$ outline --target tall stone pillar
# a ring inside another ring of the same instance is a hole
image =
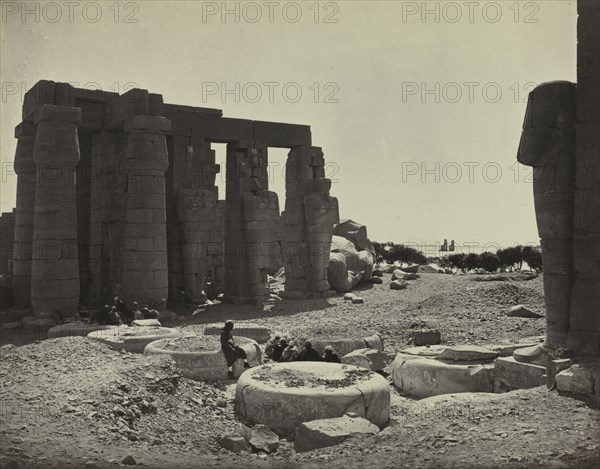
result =
[[[530,93],[517,159],[521,163],[533,167],[533,189],[537,223],[543,254],[543,269],[547,327],[546,346],[554,350],[565,347],[569,328],[570,314],[569,309],[573,279],[572,253],[573,235],[573,205],[575,161],[575,84],[562,81],[541,84]]]
[[[236,142],[227,145],[225,236],[225,300],[238,303],[260,303],[268,297],[268,290],[266,286],[270,252],[272,251],[273,233],[273,224],[268,215],[269,200],[273,195],[268,193],[267,152],[267,145],[251,142]]]
[[[168,278],[166,220],[165,173],[168,167],[168,158],[166,140],[164,134],[170,127],[170,121],[164,117],[141,115],[130,118],[125,124],[125,131],[129,133],[126,151],[126,162],[124,170],[128,175],[126,196],[127,200],[125,235],[121,296],[129,306],[134,302],[162,307],[167,306],[161,301],[168,297]]]
[[[600,1],[580,1],[578,3],[578,15],[577,36],[578,40],[577,57],[577,109],[575,173],[573,254],[574,278],[573,288],[570,300],[570,327],[567,348],[587,355],[600,356],[600,38],[598,34],[600,27]]]
[[[64,320],[74,317],[78,311],[80,291],[77,231],[76,190],[75,173],[80,156],[77,129],[77,124],[81,119],[81,109],[72,107],[49,105],[42,105],[36,112],[37,129],[34,146],[33,156],[36,167],[36,181],[33,238],[33,252],[31,282],[31,301],[36,317],[55,317],[58,311]]]
[[[329,263],[329,254],[334,224],[339,221],[337,199],[329,196],[331,181],[324,178],[324,158],[321,148],[310,146],[299,146],[291,148],[286,165],[285,239],[283,253],[286,272],[286,279],[284,296],[293,297],[318,296],[330,289],[327,279],[327,271]]]
[[[18,140],[14,164],[14,169],[18,176],[17,181],[17,192],[15,222],[15,238],[13,253],[13,270],[12,274],[14,303],[19,306],[31,306],[31,262],[32,254],[34,210],[35,200],[35,183],[36,175],[35,164],[33,160],[33,154],[35,134],[35,125],[25,121],[15,128],[15,136]]]

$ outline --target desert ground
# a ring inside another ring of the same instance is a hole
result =
[[[442,467],[565,468],[597,467],[600,460],[600,413],[596,403],[561,395],[544,387],[499,394],[467,394],[437,397],[419,401],[399,393],[387,375],[392,395],[391,421],[377,436],[355,436],[336,446],[303,453],[294,452],[292,438],[283,439],[276,453],[235,454],[219,446],[217,438],[232,431],[237,424],[233,411],[235,380],[213,383],[196,382],[179,376],[170,360],[113,350],[102,344],[80,336],[47,340],[23,330],[2,331],[1,366],[2,431],[0,435],[1,467],[117,467],[125,461],[146,467],[269,467],[386,467],[437,468]],[[179,315],[169,326],[202,333],[203,325],[228,319],[257,323],[288,336],[312,338],[361,337],[378,332],[384,339],[385,351],[393,358],[397,352],[412,345],[412,331],[425,328],[440,330],[443,344],[484,344],[513,343],[521,339],[545,334],[545,320],[507,317],[508,308],[519,303],[543,314],[544,304],[542,277],[531,278],[518,274],[503,274],[490,281],[481,276],[423,273],[403,291],[389,289],[390,274],[383,275],[383,283],[358,288],[365,304],[350,304],[341,294],[328,299],[273,301],[263,307],[217,303],[192,316],[192,309],[175,311]],[[2,323],[9,321],[12,311],[4,311]]]

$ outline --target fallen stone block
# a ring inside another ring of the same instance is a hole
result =
[[[508,314],[510,317],[533,318],[542,318],[542,315],[531,310],[522,305],[516,305],[518,306],[511,307]]]
[[[364,299],[361,297],[356,297],[352,298],[352,303],[355,304],[362,304],[364,303]]]
[[[600,399],[600,391],[598,388],[600,385],[600,366],[597,362],[596,364],[574,364],[569,368],[559,372],[556,376],[557,391],[561,392],[592,396]]]
[[[342,363],[353,365],[369,369],[372,371],[378,371],[383,370],[389,361],[389,356],[385,353],[379,350],[368,348],[355,350],[345,355],[341,359]]]
[[[494,369],[494,364],[457,364],[446,362],[431,358],[425,358],[401,354],[397,355],[392,367],[392,378],[395,386],[412,396],[420,398],[444,394],[468,392],[492,392],[492,373]]]
[[[419,275],[416,273],[404,273],[401,278],[404,280],[415,280],[419,278]]]
[[[294,447],[297,452],[303,452],[325,447],[336,445],[353,435],[358,434],[376,434],[380,431],[376,425],[361,417],[351,417],[347,415],[337,418],[316,420],[302,423],[298,428],[296,437]]]
[[[397,269],[393,271],[392,276],[392,280],[394,280],[403,279],[404,273],[404,272],[398,269]]]
[[[513,357],[501,357],[495,360],[493,376],[493,386],[494,392],[500,392],[517,389],[526,389],[539,386],[545,384],[546,369],[542,366],[531,364],[517,362]]]
[[[383,282],[383,280],[379,277],[372,277],[370,280],[372,284],[382,284]]]
[[[380,269],[374,269],[372,275],[374,277],[383,277],[383,271]]]
[[[433,345],[438,345],[441,341],[441,335],[440,331],[436,330],[422,330],[413,332],[413,341],[414,345],[418,346]]]
[[[399,269],[404,272],[407,273],[417,273],[419,269],[419,265],[417,264],[415,264],[410,266],[404,267],[400,267]]]
[[[278,436],[265,425],[259,424],[252,427],[252,435],[249,442],[252,447],[257,450],[269,453],[276,451],[280,444]]]
[[[228,450],[236,453],[245,452],[251,452],[251,448],[247,441],[241,436],[227,436],[219,438],[217,441],[222,447]]]
[[[390,289],[395,290],[401,290],[406,289],[407,285],[406,281],[402,280],[393,280],[390,284]]]
[[[457,346],[448,346],[437,358],[441,360],[460,361],[486,361],[494,359],[498,357],[500,353],[483,347],[468,345],[459,345]]]
[[[349,300],[353,300],[355,297],[356,296],[352,293],[345,293],[343,298],[348,301]]]

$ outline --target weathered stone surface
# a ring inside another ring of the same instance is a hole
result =
[[[549,357],[542,344],[537,344],[529,347],[520,348],[515,350],[512,355],[515,360],[522,363],[530,363],[546,367]]]
[[[441,343],[441,336],[440,331],[436,330],[421,330],[413,332],[413,342],[415,346],[434,345]]]
[[[486,361],[494,359],[498,357],[499,353],[495,351],[483,347],[468,345],[460,345],[456,346],[448,346],[437,358],[441,360],[460,361]]]
[[[349,293],[345,293],[343,297],[345,301],[346,300],[353,300],[356,296],[355,294],[348,292]]]
[[[310,126],[304,125],[291,124],[259,121],[253,121],[254,131],[254,140],[265,143],[271,147],[290,148],[302,145],[311,145],[311,131]]]
[[[265,343],[271,338],[271,331],[268,327],[250,323],[236,323],[232,332],[234,336],[246,337],[254,340],[259,343]],[[204,330],[204,335],[220,335],[223,325],[222,323],[208,324]]]
[[[252,447],[257,450],[269,453],[276,451],[279,446],[279,437],[265,425],[259,424],[252,427],[252,434],[249,442]]]
[[[392,376],[395,386],[412,396],[420,398],[443,394],[466,392],[492,392],[492,372],[494,368],[494,364],[454,364],[440,361],[436,359],[416,357],[399,353],[392,365]]]
[[[546,368],[538,365],[517,362],[513,357],[501,357],[495,360],[493,375],[493,388],[495,392],[499,392],[516,389],[525,389],[539,386],[545,384],[545,378]]]
[[[366,419],[359,417],[350,417],[347,415],[337,418],[316,420],[302,423],[298,428],[296,438],[294,444],[294,449],[298,452],[310,451],[316,449],[335,445],[343,441],[354,434],[376,434],[380,431],[378,427]]]
[[[365,348],[355,350],[341,357],[342,364],[343,363],[370,369],[372,371],[378,371],[383,370],[389,361],[389,357],[386,353],[376,349]]]
[[[77,321],[69,323],[55,326],[50,328],[47,332],[48,339],[61,337],[86,336],[91,332],[110,328],[110,326],[95,324],[86,324],[80,321]]]
[[[364,303],[364,299],[361,297],[356,297],[352,298],[352,303],[355,304],[362,304]]]
[[[248,443],[242,436],[225,436],[217,439],[217,442],[224,448],[235,453],[247,452],[251,452],[251,449]]]
[[[389,421],[390,405],[390,391],[386,380],[379,375],[350,365],[318,362],[293,362],[267,365],[250,369],[239,378],[236,388],[235,409],[238,417],[267,425],[270,429],[279,434],[291,433],[303,422],[325,418],[340,417],[349,412],[355,412],[381,428]],[[278,370],[310,383],[310,385],[287,385],[286,380],[277,379]],[[338,387],[334,382],[348,379],[348,373],[354,374],[353,383]]]
[[[138,327],[118,326],[92,332],[87,335],[88,338],[99,341],[108,345],[112,348],[118,350],[124,349],[133,353],[143,353],[147,345],[160,339],[173,338],[179,337],[180,333],[178,330],[164,327]]]
[[[419,275],[416,273],[404,273],[401,278],[404,280],[415,280],[419,278]]]
[[[150,343],[144,349],[144,355],[169,355],[173,360],[179,372],[185,377],[196,380],[224,380],[228,378],[228,367],[224,354],[220,349],[209,351],[197,351],[193,350],[185,351],[180,351],[170,350],[167,346],[169,341],[174,339],[167,339],[163,340],[157,340]],[[236,339],[237,345],[241,347],[246,352],[248,364],[252,367],[262,364],[262,353],[260,348],[254,340],[241,337]],[[234,377],[239,377],[245,370],[243,360],[239,359],[235,363],[233,367]]]
[[[561,392],[591,396],[599,398],[600,394],[597,388],[600,384],[600,364],[574,364],[569,368],[559,372],[556,376],[557,391]]]
[[[399,269],[397,269],[393,271],[392,276],[392,280],[404,279],[403,278],[405,273],[401,270]]]
[[[510,308],[508,315],[512,317],[533,318],[537,319],[544,316],[531,310],[522,305],[518,305]]]

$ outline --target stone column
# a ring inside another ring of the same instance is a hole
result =
[[[517,158],[520,163],[533,167],[533,189],[537,224],[543,253],[543,269],[547,330],[545,345],[552,349],[565,348],[569,325],[569,306],[573,279],[572,256],[573,226],[573,204],[575,149],[575,84],[565,81],[544,83],[535,88],[530,94]]]
[[[15,136],[18,140],[15,157],[14,168],[18,176],[17,181],[17,192],[15,222],[15,240],[13,252],[13,270],[12,274],[14,303],[19,306],[31,306],[31,266],[33,235],[33,228],[35,197],[35,183],[36,175],[35,164],[33,160],[33,154],[35,134],[35,125],[25,121],[15,128]]]
[[[263,144],[251,142],[237,142],[227,145],[225,237],[225,300],[238,303],[258,303],[267,298],[266,278],[272,239],[272,226],[266,214],[269,203],[267,163],[267,147]]]
[[[286,279],[284,297],[301,297],[322,294],[330,288],[327,279],[327,270],[329,263],[329,253],[333,229],[333,225],[339,221],[337,200],[329,195],[331,181],[324,178],[324,162],[323,153],[320,147],[306,146],[299,146],[291,148],[286,165],[286,189],[284,259],[286,272]]]
[[[36,166],[36,181],[33,238],[34,255],[32,261],[31,288],[31,301],[36,317],[55,317],[59,311],[63,321],[73,317],[78,313],[80,290],[77,230],[76,193],[75,173],[80,156],[76,123],[81,121],[81,108],[50,105],[42,105],[36,112],[37,131],[35,139],[33,155]]]
[[[170,121],[163,117],[142,115],[130,118],[125,124],[125,130],[128,134],[125,170],[128,176],[126,197],[127,201],[124,252],[121,295],[128,306],[135,302],[161,308],[166,306],[161,300],[168,297],[168,278],[166,221],[165,172],[168,167],[167,147],[164,132],[170,129]]]
[[[577,52],[577,110],[574,209],[573,261],[574,269],[574,282],[570,300],[570,328],[567,344],[570,349],[587,355],[600,356],[600,40],[598,33],[600,26],[600,1],[578,1]]]

